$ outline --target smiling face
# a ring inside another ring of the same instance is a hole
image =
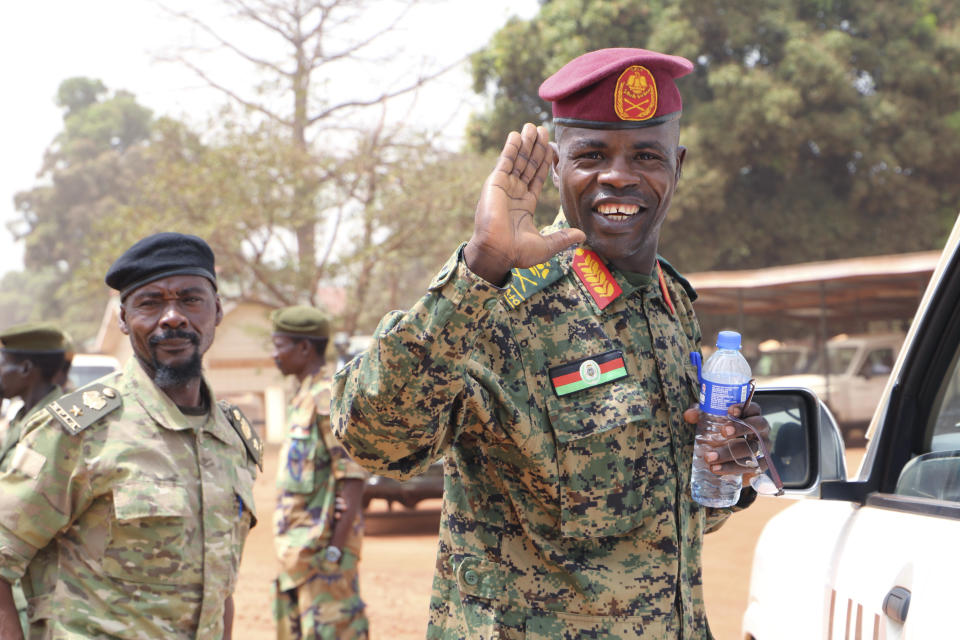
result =
[[[675,120],[653,127],[616,129],[558,128],[552,176],[560,192],[563,210],[570,225],[584,231],[588,245],[614,266],[624,271],[652,273],[661,229],[681,172],[685,149],[678,145],[679,123]]]
[[[221,303],[211,283],[205,277],[192,275],[176,275],[150,282],[129,294],[121,304],[120,319],[121,331],[130,336],[133,352],[159,387],[178,386],[201,376],[200,366],[201,357],[209,348],[214,338],[215,328],[222,318]]]

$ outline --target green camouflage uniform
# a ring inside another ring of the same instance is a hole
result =
[[[274,520],[274,540],[281,567],[277,582],[275,613],[279,639],[284,640],[300,638],[342,640],[367,637],[368,623],[359,593],[358,563],[360,556],[363,528],[362,512],[355,520],[346,541],[339,567],[324,561],[323,552],[331,539],[337,480],[366,479],[366,472],[349,458],[342,446],[332,436],[329,418],[330,384],[328,376],[319,373],[302,381],[288,411],[288,433],[278,459],[277,487],[279,494]]]
[[[234,590],[244,541],[255,520],[252,493],[261,444],[238,412],[228,417],[207,390],[212,408],[201,428],[192,427],[205,417],[187,418],[149,378],[133,357],[122,370],[49,404],[27,423],[5,473],[0,476],[0,577],[10,582],[20,577],[29,603],[30,638],[222,638],[224,603]]]
[[[438,456],[445,455],[445,489],[428,638],[510,639],[599,638],[710,638],[702,596],[701,551],[703,534],[720,526],[731,510],[705,509],[691,500],[689,485],[695,426],[683,421],[682,412],[698,399],[698,383],[688,354],[700,348],[700,330],[691,304],[692,288],[662,260],[675,313],[669,307],[654,276],[635,286],[621,274],[613,274],[623,291],[602,311],[571,267],[575,249],[566,250],[544,265],[514,271],[505,291],[492,286],[467,270],[460,247],[412,310],[385,316],[368,351],[336,374],[332,410],[335,431],[355,460],[374,472],[401,478],[421,472]],[[615,350],[622,352],[627,376],[564,395],[556,395],[549,370]]]
[[[7,460],[9,452],[14,448],[19,440],[24,425],[33,414],[42,409],[49,403],[63,395],[63,391],[60,386],[54,385],[53,389],[40,399],[41,400],[28,411],[25,406],[21,408],[2,432],[2,440],[0,440],[0,469],[3,469],[3,463]]]
[[[54,385],[53,389],[40,399],[29,411],[25,406],[20,409],[3,432],[0,448],[0,473],[6,471],[12,457],[8,455],[19,441],[23,426],[33,414],[61,396],[63,392],[60,386]],[[28,610],[26,598],[19,580],[11,585],[13,599],[25,637],[27,637],[29,631]]]

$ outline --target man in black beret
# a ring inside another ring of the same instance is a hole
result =
[[[232,631],[234,589],[244,541],[255,520],[252,489],[262,451],[260,440],[237,408],[217,400],[202,372],[202,356],[210,347],[223,312],[217,289],[213,251],[200,237],[177,233],[159,233],[140,240],[114,262],[106,274],[106,283],[120,293],[120,329],[130,337],[133,355],[124,368],[47,404],[26,425],[9,468],[0,481],[0,638],[20,638],[8,583],[21,578],[31,609],[30,637],[99,638],[109,636],[164,638],[230,638]]]
[[[272,356],[281,373],[295,377],[299,385],[287,413],[287,430],[278,465],[277,486],[279,494],[274,520],[274,541],[280,563],[274,606],[278,640],[293,640],[326,637],[348,640],[368,638],[368,622],[359,592],[358,568],[363,532],[362,499],[366,472],[350,458],[333,436],[329,420],[330,376],[325,370],[325,355],[330,333],[330,322],[323,312],[306,304],[279,309],[273,312]]]

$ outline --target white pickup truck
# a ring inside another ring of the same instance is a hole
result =
[[[868,639],[889,640],[959,638],[960,634],[955,616],[960,557],[955,548],[960,537],[960,312],[960,221],[959,217],[885,385],[868,430],[868,445],[858,473],[850,479],[838,471],[837,451],[843,451],[835,421],[816,396],[802,389],[759,389],[756,396],[771,424],[774,446],[771,458],[780,465],[788,494],[802,499],[775,515],[762,531],[755,549],[748,604],[742,622],[742,638],[759,640]]]
[[[771,377],[758,377],[758,385],[763,386],[803,387],[813,390],[820,399],[826,402],[838,423],[842,425],[854,425],[868,422],[873,415],[904,339],[902,332],[852,335],[840,334],[826,341],[826,367],[822,351],[815,351],[810,355],[806,373]]]

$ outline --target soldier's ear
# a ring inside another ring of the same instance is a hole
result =
[[[125,316],[125,305],[121,302],[119,309],[118,320],[118,324],[119,328],[123,334],[128,335],[130,334],[129,328]]]
[[[555,186],[559,189],[560,185],[559,175],[557,170],[559,159],[559,148],[557,143],[550,141],[550,145],[553,151],[551,160],[550,175]]]
[[[223,316],[223,312],[221,299],[218,294],[216,297],[216,311],[215,326],[219,326],[222,320]]]

